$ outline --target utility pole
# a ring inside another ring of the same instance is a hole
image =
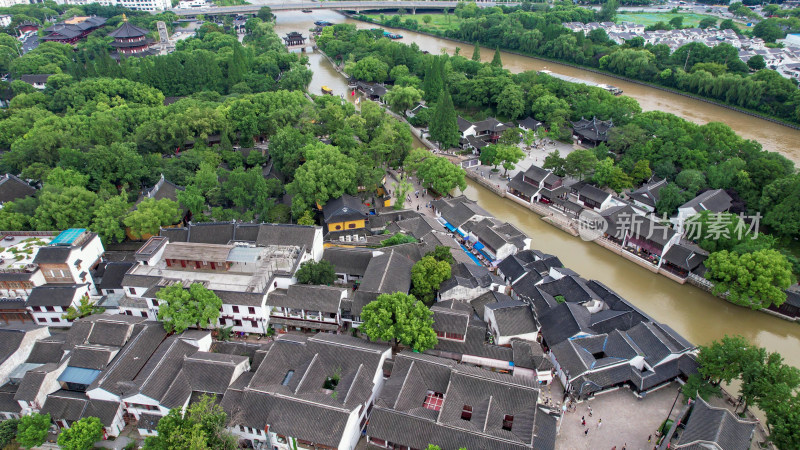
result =
[[[691,53],[691,49],[689,49],[687,53],[687,55],[683,70],[686,71],[686,68],[688,64],[689,57]]]

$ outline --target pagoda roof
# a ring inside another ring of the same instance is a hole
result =
[[[148,30],[135,26],[128,22],[124,22],[121,26],[112,32],[107,35],[120,39],[124,39],[131,38],[140,37],[144,36],[148,34]]]

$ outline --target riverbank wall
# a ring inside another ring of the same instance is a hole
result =
[[[532,55],[508,49],[500,49],[504,52],[518,56],[525,57],[541,61],[558,64],[586,71],[655,89],[726,108],[733,111],[764,120],[796,130],[800,130],[800,125],[796,125],[779,119],[741,108],[722,102],[671,88],[626,77],[594,68],[580,65],[560,60],[537,56]],[[422,30],[412,30],[402,26],[390,28],[399,28],[428,36],[466,45],[474,45],[474,43],[440,35]],[[341,11],[337,11],[341,14],[348,18],[362,22],[383,26],[387,26],[380,23],[364,20],[354,14]]]

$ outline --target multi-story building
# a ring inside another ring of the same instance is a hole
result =
[[[171,242],[169,238],[162,236],[154,236],[147,241],[135,255],[137,262],[124,276],[122,282],[126,297],[120,301],[120,313],[129,315],[156,318],[160,302],[157,296],[158,291],[168,285],[180,282],[186,287],[193,283],[199,283],[216,293],[223,303],[218,325],[233,327],[233,331],[245,333],[266,333],[269,316],[265,303],[267,294],[276,289],[286,290],[295,283],[294,274],[302,262],[313,259],[314,251],[308,251],[304,246],[271,244],[259,245],[255,242],[238,242],[225,244],[190,242]]]
[[[102,243],[98,235],[86,229],[80,228],[66,230],[57,235],[47,246],[39,247],[32,262],[37,265],[42,272],[46,283],[51,284],[86,284],[91,295],[97,294],[96,286],[90,272],[96,268],[100,262],[104,251]]]
[[[32,316],[37,324],[59,327],[68,327],[72,326],[72,321],[63,317],[70,307],[77,307],[80,303],[81,299],[89,297],[88,284],[77,284],[73,285],[67,284],[54,285],[49,284],[34,288],[26,301],[26,306]]]

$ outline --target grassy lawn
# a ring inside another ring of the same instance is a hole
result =
[[[619,13],[616,17],[616,23],[629,22],[649,26],[659,22],[668,23],[673,17],[683,17],[683,27],[697,27],[703,18],[710,17],[716,20],[718,25],[722,19],[711,15],[688,13],[623,13]],[[737,26],[744,28],[741,24],[736,23]]]
[[[401,23],[410,18],[417,21],[419,25],[420,29],[433,29],[442,30],[457,29],[460,22],[459,18],[453,14],[446,15],[442,14],[419,14],[415,15],[409,14],[401,15]],[[381,21],[382,16],[384,21],[390,19],[396,14],[369,14],[368,17],[377,21]],[[432,20],[427,24],[423,22],[423,17],[430,16]]]

